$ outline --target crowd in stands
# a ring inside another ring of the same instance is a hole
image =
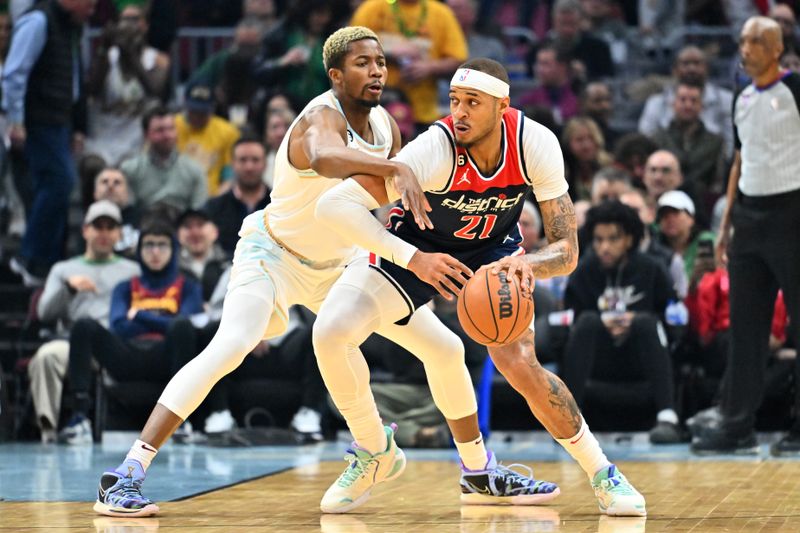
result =
[[[731,112],[733,95],[748,83],[738,65],[736,41],[743,20],[758,13],[773,17],[784,29],[784,67],[800,72],[800,40],[795,17],[796,2],[717,0],[707,2],[612,0],[291,0],[191,0],[98,0],[79,37],[82,48],[73,56],[53,52],[46,68],[81,70],[71,85],[52,76],[41,90],[42,70],[28,64],[29,85],[18,83],[25,63],[14,40],[32,36],[31,1],[12,1],[0,18],[0,68],[3,72],[0,221],[2,259],[34,293],[36,318],[45,334],[26,368],[34,413],[26,413],[45,442],[91,443],[95,379],[163,384],[214,335],[242,219],[269,204],[275,154],[290,125],[309,100],[330,88],[322,60],[322,43],[333,30],[348,24],[368,26],[380,35],[390,71],[383,102],[400,126],[406,142],[448,112],[447,83],[459,64],[471,57],[488,56],[507,64],[512,83],[512,105],[554,131],[561,141],[566,173],[579,222],[580,264],[568,278],[538,280],[535,289],[537,351],[542,362],[555,368],[583,407],[609,430],[629,409],[643,411],[653,444],[685,441],[685,419],[712,405],[724,376],[729,342],[728,279],[713,250],[735,143]],[[310,345],[313,314],[295,308],[286,335],[262,342],[239,369],[223,380],[180,434],[221,433],[246,423],[236,388],[252,379],[282,379],[297,385],[290,426],[305,440],[322,440],[326,420],[337,425]],[[372,337],[362,347],[373,371],[375,397],[384,419],[401,423],[397,441],[403,446],[448,446],[448,432],[427,388],[421,363],[383,338]],[[792,383],[794,371],[781,362],[797,356],[786,329],[790,320],[778,295],[770,344],[778,378]],[[468,362],[477,387],[487,352],[464,335],[448,302],[435,300],[436,311],[466,342]],[[204,61],[189,71],[189,40],[177,32],[187,26],[230,30],[199,55]],[[533,194],[522,214],[523,247],[530,252],[547,243]],[[57,19],[94,0],[43,0],[49,22]],[[59,128],[52,126],[53,110],[35,107],[50,98],[67,103]]]

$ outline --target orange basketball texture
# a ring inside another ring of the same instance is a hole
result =
[[[484,269],[475,274],[465,285],[458,298],[457,307],[458,318],[465,332],[475,341],[486,346],[498,346],[511,343],[523,334],[529,327],[533,317],[534,307],[532,299],[522,297],[519,279],[514,275],[509,281],[504,270],[493,275],[489,269]]]

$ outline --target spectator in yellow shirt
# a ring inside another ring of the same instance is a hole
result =
[[[185,113],[176,117],[177,139],[178,151],[196,161],[206,173],[209,196],[216,196],[220,191],[220,185],[231,177],[231,157],[233,145],[240,136],[239,130],[229,122],[213,114],[215,104],[211,87],[204,84],[198,84],[188,88],[185,105]]]
[[[437,108],[437,78],[450,77],[468,56],[467,44],[463,32],[450,7],[436,0],[397,0],[391,3],[384,0],[366,0],[357,9],[350,24],[365,26],[379,34],[387,59],[394,65],[389,70],[387,86],[397,88],[405,94],[412,107],[415,121],[418,125],[426,127],[441,116]]]

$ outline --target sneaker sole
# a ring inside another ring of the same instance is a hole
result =
[[[93,510],[98,513],[106,516],[119,517],[143,517],[156,515],[160,509],[156,504],[150,504],[140,509],[136,509],[114,508],[97,500],[93,507]]]
[[[407,463],[405,455],[401,449],[397,448],[395,463],[393,470],[390,475],[375,484],[357,499],[344,506],[331,507],[327,507],[321,504],[320,509],[323,513],[332,514],[337,514],[346,513],[364,504],[369,498],[374,487],[382,483],[396,479],[404,472]],[[397,465],[401,461],[400,466]]]
[[[605,508],[601,505],[599,505],[599,510],[604,514],[611,516],[627,516],[642,517],[647,516],[646,508],[639,508],[635,506],[629,506],[621,505],[611,508]]]
[[[560,489],[556,488],[553,492],[540,494],[511,496],[493,496],[477,493],[462,493],[460,497],[461,503],[467,505],[511,505],[524,506],[541,505],[554,499],[560,495]]]

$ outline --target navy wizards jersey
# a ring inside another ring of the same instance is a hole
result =
[[[467,149],[456,145],[455,141],[452,115],[435,123],[445,132],[454,155],[454,164],[449,178],[442,190],[425,192],[432,209],[428,216],[434,225],[433,229],[420,230],[412,215],[399,207],[392,208],[387,226],[389,231],[425,252],[438,252],[450,254],[473,270],[506,256],[524,253],[520,245],[522,240],[517,224],[523,207],[526,193],[531,189],[531,183],[526,173],[522,148],[523,112],[509,107],[502,117],[501,156],[496,170],[490,175],[483,175],[471,158]],[[395,281],[409,302],[411,310],[427,302],[436,292],[434,288],[418,279],[413,273],[371,254],[370,263]]]
[[[442,190],[425,192],[432,209],[429,216],[434,226],[433,230],[420,230],[414,221],[413,215],[396,208],[391,211],[390,231],[426,252],[437,251],[456,255],[469,254],[507,242],[511,233],[516,245],[522,240],[516,228],[527,192],[532,188],[526,173],[521,145],[523,129],[523,112],[510,108],[504,114],[502,119],[501,156],[496,170],[488,177],[482,174],[465,148],[455,145],[452,115],[435,123],[444,130],[454,153],[454,165],[449,179]]]

